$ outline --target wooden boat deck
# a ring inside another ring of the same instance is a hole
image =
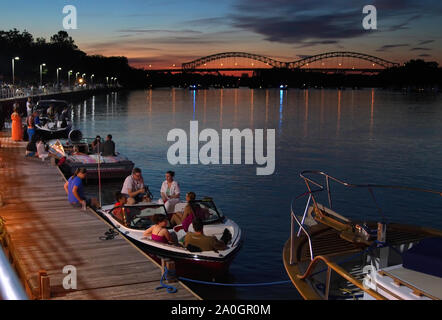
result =
[[[346,232],[345,228],[337,229],[333,228],[333,224],[327,221],[327,224],[318,223],[310,226],[310,233],[314,258],[320,256],[326,258],[329,262],[334,262],[345,256],[356,254],[367,248],[372,241],[362,242],[345,240],[341,236]],[[292,282],[296,287],[305,300],[315,299],[322,299],[316,290],[314,290],[308,280],[302,280],[298,277],[305,273],[311,262],[310,250],[307,236],[301,232],[301,236],[294,239],[294,251],[293,264],[290,264],[291,239],[289,239],[285,244],[283,251],[283,260],[286,271]],[[442,232],[433,229],[390,223],[387,227],[387,237],[386,241],[388,245],[398,247],[402,245],[417,242],[427,237],[432,236],[442,237]],[[352,269],[347,271],[352,278],[360,282],[363,277],[360,266],[354,265]],[[347,283],[340,285],[353,293],[348,295],[351,297],[354,292],[363,293],[363,292],[347,281]],[[376,227],[376,223],[368,223],[368,227],[372,229]],[[309,216],[310,222],[315,220]],[[318,277],[320,278],[326,275],[324,274]]]
[[[164,289],[155,290],[160,285],[161,271],[156,263],[127,240],[120,236],[112,240],[105,241],[98,239],[110,228],[93,212],[76,209],[69,206],[63,186],[64,180],[57,168],[46,162],[36,159],[25,159],[24,152],[25,142],[16,143],[5,137],[0,137],[0,206],[0,215],[5,221],[5,233],[1,234],[1,220],[0,224],[0,240],[25,286],[28,296],[33,299],[49,298],[54,299],[170,299],[190,300],[201,299],[181,282],[173,283],[178,289],[177,293],[171,294]],[[63,273],[63,268],[68,265],[75,266],[77,273],[77,289],[64,289],[63,280],[67,273]],[[42,270],[46,271],[51,285],[47,286],[48,277],[37,274]]]

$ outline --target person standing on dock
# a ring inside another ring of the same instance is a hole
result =
[[[112,135],[110,134],[108,135],[107,136],[106,141],[102,144],[101,149],[102,147],[102,156],[115,156],[115,144],[113,140],[112,142]]]
[[[14,141],[20,141],[23,139],[23,135],[22,120],[20,115],[18,112],[18,103],[14,103],[14,111],[11,116],[12,124],[12,128],[11,133],[13,142]]]
[[[180,188],[178,182],[174,180],[175,172],[171,171],[167,171],[165,176],[166,180],[162,184],[160,192],[161,194],[161,198],[158,203],[164,203],[167,212],[174,212],[175,205],[179,202],[180,194]]]
[[[28,141],[32,141],[32,137],[35,133],[35,121],[34,114],[31,113],[27,118],[27,125]]]
[[[28,116],[32,115],[33,111],[33,106],[31,97],[28,97],[26,104],[27,113],[27,117]]]

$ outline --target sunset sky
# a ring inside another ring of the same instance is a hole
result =
[[[65,5],[75,5],[78,11],[78,30],[67,30],[81,49],[89,54],[116,55],[126,55],[133,66],[145,67],[150,64],[158,68],[182,63],[211,54],[229,51],[240,51],[264,55],[283,61],[292,61],[304,56],[317,54],[329,51],[357,51],[400,62],[415,58],[442,62],[442,44],[441,40],[442,20],[442,2],[430,0],[426,1],[392,0],[381,1],[341,0],[334,1],[324,0],[238,0],[216,1],[178,0],[174,1],[122,0],[81,0],[59,1],[25,0],[1,1],[0,18],[0,30],[8,30],[14,28],[28,31],[36,37],[49,37],[63,28],[62,21],[64,16],[62,10]],[[362,28],[363,6],[371,3],[377,7],[378,30],[367,31]]]

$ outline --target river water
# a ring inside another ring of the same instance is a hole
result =
[[[305,191],[305,185],[298,175],[302,170],[321,170],[348,182],[361,184],[365,183],[412,186],[430,189],[442,190],[442,98],[436,95],[406,94],[375,89],[353,90],[257,90],[241,88],[192,91],[184,89],[163,89],[123,92],[94,96],[73,106],[74,126],[82,131],[85,137],[112,134],[118,151],[129,157],[142,170],[146,182],[157,198],[166,170],[174,170],[183,194],[192,190],[199,196],[211,196],[224,214],[238,223],[243,232],[244,245],[233,263],[226,281],[234,283],[251,283],[287,280],[282,261],[282,248],[290,233],[290,207],[293,197]],[[190,120],[198,121],[199,129],[212,128],[221,135],[221,129],[275,129],[275,172],[271,175],[256,175],[256,165],[170,165],[167,159],[167,152],[172,143],[167,141],[167,134],[171,129],[182,128],[188,133]],[[376,199],[387,221],[442,228],[441,196],[402,191],[375,190]],[[291,284],[267,287],[231,288],[192,286],[202,297],[212,299],[301,299]],[[345,216],[359,220],[381,220],[381,215],[366,190],[348,190],[333,184],[333,208]],[[112,193],[120,189],[120,184],[105,186],[105,202],[112,201]],[[306,201],[302,199],[296,209],[302,211]],[[96,187],[88,187],[89,193],[96,193]]]

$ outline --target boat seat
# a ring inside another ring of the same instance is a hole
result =
[[[403,267],[407,269],[413,270],[419,272],[428,274],[439,277],[442,277],[442,238],[426,238],[421,241],[416,245],[407,251],[403,255]]]
[[[182,213],[183,212],[185,207],[187,206],[187,202],[180,202],[176,204],[174,208],[174,212],[178,212]]]

